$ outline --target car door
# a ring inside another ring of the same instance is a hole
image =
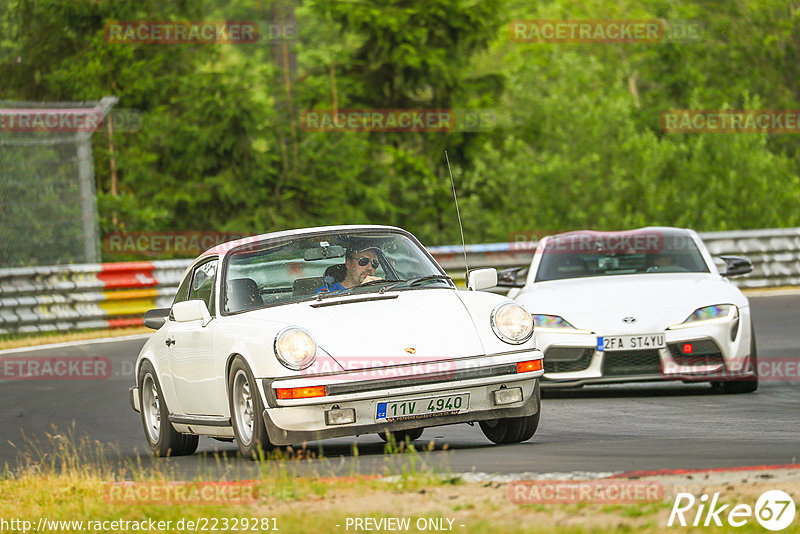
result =
[[[226,398],[223,377],[217,376],[215,361],[215,334],[219,323],[216,319],[215,294],[218,262],[216,258],[196,265],[190,275],[188,291],[178,297],[187,300],[201,300],[205,302],[213,319],[204,326],[202,320],[183,322],[169,320],[169,330],[166,342],[174,385],[182,415],[223,416]]]

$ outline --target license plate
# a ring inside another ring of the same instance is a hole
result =
[[[664,334],[654,334],[652,335],[634,335],[597,337],[597,351],[622,351],[665,348],[665,338]]]
[[[399,401],[378,402],[376,420],[394,421],[406,419],[417,419],[445,415],[454,415],[468,410],[469,394],[464,394]]]

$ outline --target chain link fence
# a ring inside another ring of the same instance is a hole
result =
[[[11,267],[100,262],[99,235],[91,136],[117,101],[116,97],[106,97],[99,101],[53,103],[0,101],[0,267]]]

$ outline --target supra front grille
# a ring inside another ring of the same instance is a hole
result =
[[[696,366],[719,365],[724,364],[724,358],[718,345],[711,339],[700,340],[674,343],[668,345],[672,357],[678,365],[685,366]],[[684,352],[684,346],[688,344],[692,346],[691,352],[688,354]]]
[[[602,372],[603,376],[621,376],[655,374],[660,374],[662,370],[661,359],[657,349],[649,349],[645,350],[625,351],[605,351],[603,359]]]
[[[587,369],[591,363],[592,357],[594,353],[594,349],[590,348],[568,347],[552,347],[545,352],[544,365],[545,373],[557,373],[581,371]]]

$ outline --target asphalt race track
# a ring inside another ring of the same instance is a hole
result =
[[[574,392],[545,393],[541,424],[535,436],[526,443],[500,447],[492,445],[476,426],[460,425],[427,429],[417,446],[434,440],[435,450],[422,455],[422,461],[435,468],[458,474],[471,471],[496,474],[531,473],[610,472],[682,468],[695,469],[771,464],[790,464],[800,462],[800,382],[796,365],[800,358],[800,293],[789,294],[751,297],[760,361],[782,362],[783,370],[794,370],[794,380],[778,377],[763,382],[756,394],[726,395],[713,393],[708,385],[659,384],[653,385],[588,387]],[[164,463],[187,477],[199,472],[232,478],[251,478],[259,475],[256,463],[241,458],[234,444],[201,438],[198,454],[185,458],[153,459],[147,450],[139,415],[130,409],[126,391],[133,382],[132,365],[143,342],[142,338],[9,353],[1,356],[92,356],[111,359],[111,377],[94,380],[0,380],[0,465],[16,466],[23,451],[38,441],[40,452],[49,450],[47,434],[64,433],[74,425],[76,435],[103,443],[109,463]],[[384,454],[384,444],[376,435],[307,444],[310,449],[323,452],[325,460],[294,462],[298,472],[314,472],[323,475],[397,472],[409,458]],[[358,454],[353,456],[353,443],[358,445]]]

